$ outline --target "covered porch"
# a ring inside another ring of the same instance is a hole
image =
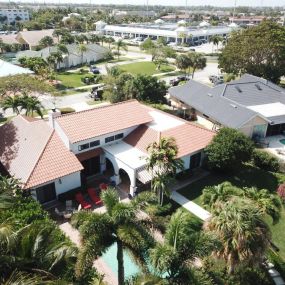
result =
[[[140,190],[145,188],[147,184],[151,181],[151,177],[146,168],[146,160],[147,154],[132,146],[124,142],[120,142],[115,144],[106,146],[103,147],[104,153],[102,161],[104,161],[105,169],[106,173],[113,173],[113,176],[111,178],[116,184],[117,188],[132,196],[133,196]]]

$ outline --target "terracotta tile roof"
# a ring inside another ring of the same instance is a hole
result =
[[[83,152],[83,153],[76,154],[76,156],[79,161],[83,161],[100,155],[103,151],[102,148],[97,148],[92,150],[91,150]]]
[[[76,172],[81,171],[83,167],[74,154],[67,149],[57,134],[54,131],[48,142],[37,163],[24,187],[25,188],[31,188],[48,182]]]
[[[146,123],[151,122],[152,118],[149,114],[147,109],[136,100],[131,100],[120,103],[109,105],[88,110],[74,113],[58,117],[56,121],[72,143],[78,142],[84,140],[128,128],[134,126]]]
[[[24,116],[19,115],[6,124],[0,127],[0,162],[8,173],[19,179],[23,184],[23,188],[28,188],[36,186],[52,180],[81,170],[82,166],[74,154],[69,151],[60,139],[44,120],[32,120]]]
[[[166,130],[161,132],[161,137],[171,137],[175,138],[178,149],[178,157],[182,157],[184,156],[205,148],[211,141],[215,134],[215,133],[211,131],[187,122],[174,128]],[[149,144],[155,141],[158,141],[159,136],[159,132],[145,125],[137,128],[125,138],[125,142],[137,148],[146,153],[147,153],[146,149]]]
[[[26,182],[38,160],[48,141],[52,133],[52,130],[47,123],[41,120],[32,122],[27,121],[25,117],[21,116],[17,116],[7,123],[0,127],[0,160],[3,165],[10,175],[14,175],[16,178],[20,179],[22,183]]]

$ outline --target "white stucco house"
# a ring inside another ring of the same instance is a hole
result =
[[[133,195],[139,185],[149,183],[153,176],[146,170],[147,146],[162,137],[174,137],[179,150],[178,157],[183,160],[185,169],[194,169],[200,166],[203,158],[203,150],[212,139],[215,133],[176,117],[142,104],[135,100],[124,102],[65,115],[55,111],[50,111],[48,121],[33,119],[19,115],[6,124],[0,127],[0,170],[2,174],[11,175],[21,180],[23,190],[29,190],[35,198],[43,204],[55,200],[61,194],[85,185],[86,179],[101,174],[108,173],[116,185],[123,183],[127,184],[129,194]]]
[[[67,45],[68,53],[63,55],[63,62],[58,64],[58,69],[67,68],[80,65],[86,63],[95,62],[105,57],[108,50],[106,48],[96,44],[86,44],[86,52],[82,53],[78,50],[78,44],[71,44]],[[29,50],[21,51],[16,54],[16,58],[19,59],[23,57],[40,57],[46,60],[51,53],[59,51],[56,46],[51,46],[53,47],[48,47],[38,51]]]

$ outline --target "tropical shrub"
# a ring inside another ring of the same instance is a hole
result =
[[[74,111],[76,110],[70,107],[64,107],[66,108],[61,108],[59,109],[62,115],[63,113],[63,115],[66,114],[76,112]]]
[[[278,158],[265,151],[256,149],[253,152],[252,156],[253,164],[258,167],[266,171],[278,172],[279,170],[279,163]]]
[[[221,171],[229,171],[240,167],[244,162],[248,162],[251,158],[253,150],[253,142],[246,136],[242,133],[234,129],[228,128],[222,128],[218,133],[213,139],[211,143],[206,147],[205,151],[207,158],[207,163],[210,168]]]

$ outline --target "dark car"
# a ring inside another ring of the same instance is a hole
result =
[[[94,66],[90,66],[90,71],[94,74],[100,74],[100,73],[99,69],[95,66],[93,65]]]
[[[190,80],[189,76],[181,75],[182,76],[178,76],[177,78],[170,80],[170,85],[175,86],[176,86],[182,81],[188,81]]]

